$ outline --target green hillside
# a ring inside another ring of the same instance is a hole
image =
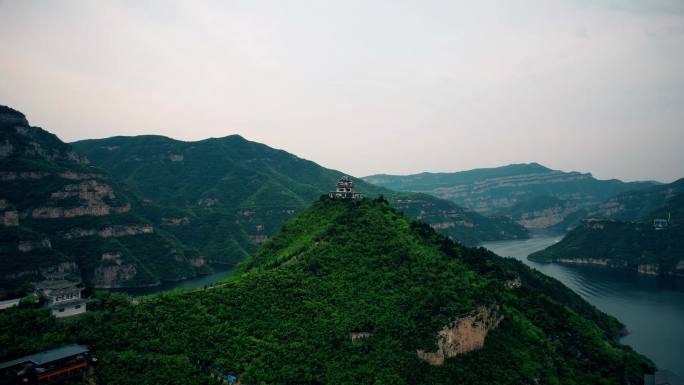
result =
[[[619,194],[607,200],[593,210],[588,215],[592,218],[599,218],[626,221],[634,221],[645,219],[655,211],[662,208],[668,204],[668,199],[678,194],[684,193],[684,178],[671,183],[654,186],[648,188],[629,191]]]
[[[59,323],[31,309],[11,309],[0,313],[0,359],[7,359],[65,342],[78,342],[90,345],[98,358],[97,375],[103,384],[211,384],[210,374],[237,375],[242,384],[439,384],[469,383],[504,384],[640,384],[644,372],[653,372],[652,363],[616,341],[622,326],[613,318],[601,313],[557,281],[530,269],[518,261],[498,257],[484,249],[467,249],[436,233],[431,227],[401,215],[382,200],[340,201],[324,197],[283,226],[283,230],[240,266],[237,272],[222,285],[201,290],[163,294],[142,299],[133,304],[120,295],[99,295],[82,317]],[[33,325],[40,325],[43,334],[36,336]]]
[[[321,167],[315,163],[283,151],[233,135],[194,142],[185,142],[159,136],[116,137],[105,139],[80,141],[73,144],[74,148],[96,165],[108,171],[114,177],[152,205],[164,210],[149,210],[149,218],[187,244],[200,250],[204,256],[215,262],[236,263],[255,251],[259,244],[273,235],[281,225],[323,194],[333,189],[343,173]],[[357,190],[369,196],[384,195],[396,207],[437,227],[445,234],[465,243],[474,244],[489,240],[523,238],[528,235],[525,229],[507,218],[487,218],[449,202],[424,194],[398,193],[354,179]]]
[[[535,163],[530,163],[449,173],[425,173],[403,176],[381,174],[362,178],[367,182],[380,186],[401,191],[411,191],[427,193],[437,197],[449,200],[459,205],[476,211],[482,214],[506,216],[529,229],[551,229],[563,231],[573,227],[592,210],[606,200],[625,191],[637,190],[654,186],[655,182],[623,182],[619,180],[598,180],[590,174],[554,170]]]
[[[621,217],[639,214],[661,202],[660,207],[640,216],[638,221],[620,221],[608,219],[594,219],[585,221],[565,236],[562,241],[532,255],[528,258],[537,261],[552,261],[570,263],[591,263],[631,269],[650,274],[684,274],[684,198],[684,193],[675,193],[681,188],[683,179],[674,183],[647,190],[621,195],[613,202],[623,202],[621,211],[612,211],[613,215]],[[654,220],[667,221],[660,230],[654,226]]]
[[[55,136],[37,127],[31,127],[22,113],[0,105],[0,236],[0,293],[29,282],[40,280],[47,274],[62,274],[98,287],[136,286],[156,284],[163,280],[194,276],[198,268],[197,252],[187,248],[139,214],[135,198],[116,183],[103,171],[91,165]]]

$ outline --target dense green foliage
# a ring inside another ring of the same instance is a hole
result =
[[[7,359],[72,340],[90,345],[99,359],[97,371],[103,384],[210,384],[210,373],[237,374],[243,384],[271,383],[286,384],[442,384],[465,383],[508,384],[538,383],[549,384],[638,384],[644,371],[653,371],[651,362],[615,341],[621,327],[616,320],[600,312],[558,282],[524,266],[518,261],[499,257],[486,250],[464,248],[426,226],[393,210],[384,200],[341,201],[322,198],[283,227],[282,231],[239,267],[236,273],[220,286],[200,290],[150,296],[130,304],[127,297],[117,294],[99,294],[85,315],[59,323],[38,310],[16,309],[0,312],[0,359]],[[502,320],[486,337],[484,348],[447,359],[443,366],[432,366],[416,357],[416,349],[435,351],[438,330],[479,306],[491,307]],[[352,341],[349,335],[354,332],[372,333],[368,338]],[[513,289],[504,283],[519,278],[522,286]],[[45,333],[35,335],[36,327]]]
[[[667,211],[676,211],[677,201],[669,201],[673,196],[684,193],[684,177],[674,182],[643,189],[625,192],[611,198],[590,213],[591,218],[610,219],[624,221],[641,221],[651,219],[657,214],[659,218],[667,218]]]
[[[0,229],[0,298],[18,293],[12,292],[28,283],[41,280],[47,272],[62,272],[70,275],[66,278],[83,279],[88,285],[116,286],[134,286],[155,284],[163,280],[172,280],[196,275],[197,269],[190,263],[198,255],[197,251],[187,247],[162,228],[152,228],[152,222],[143,216],[153,208],[141,209],[143,205],[131,193],[114,181],[103,171],[89,164],[55,136],[37,127],[30,127],[23,114],[0,105]],[[125,270],[127,277],[120,276],[116,269]],[[142,233],[142,228],[151,228],[151,232]]]
[[[0,299],[27,282],[39,281],[48,270],[68,271],[72,278],[83,278],[86,284],[100,287],[153,285],[165,280],[178,280],[212,270],[205,262],[235,264],[257,249],[258,245],[276,233],[282,224],[334,186],[342,174],[276,149],[235,136],[194,142],[183,142],[157,136],[124,137],[78,142],[74,147],[93,160],[95,166],[54,135],[30,125],[22,113],[0,106],[0,258]],[[507,219],[486,218],[443,200],[424,194],[396,193],[356,180],[362,193],[372,196],[382,194],[408,214],[438,226],[443,233],[464,243],[475,244],[483,241],[527,237],[526,229]],[[153,232],[139,233],[144,226],[153,228]]]
[[[564,231],[575,225],[590,212],[604,201],[622,192],[647,188],[656,185],[652,182],[633,182],[627,183],[617,180],[597,180],[590,174],[553,170],[536,163],[530,163],[449,173],[425,173],[402,176],[384,174],[369,176],[362,179],[376,185],[396,190],[422,192],[449,200],[461,206],[470,208],[484,214],[506,216],[522,223],[531,218],[542,217],[541,222],[532,227],[541,227]]]
[[[312,162],[282,151],[233,135],[222,138],[215,138],[194,142],[185,142],[159,136],[116,137],[106,139],[88,140],[73,143],[74,148],[98,166],[105,169],[139,196],[161,208],[151,218],[189,246],[198,249],[213,262],[236,263],[255,250],[258,242],[276,233],[282,224],[313,202],[322,194],[334,189],[342,172],[324,168]],[[428,223],[442,225],[440,231],[463,243],[474,244],[490,240],[521,238],[528,236],[526,230],[507,218],[487,218],[446,201],[425,194],[397,193],[354,179],[357,190],[369,196],[384,195],[392,204],[411,216],[418,217]],[[163,218],[187,218],[183,225],[169,226],[164,224]]]
[[[550,261],[587,259],[604,260],[609,266],[629,268],[652,274],[684,274],[684,216],[684,193],[679,193],[666,200],[663,206],[642,216],[638,222],[630,222],[610,220],[590,220],[584,222],[566,235],[562,241],[529,256],[532,261]],[[655,194],[651,191],[645,191],[640,194],[648,198],[641,201],[641,207],[650,207],[660,194]],[[631,212],[643,212],[643,209],[637,207],[633,192],[629,197]],[[669,220],[665,229],[655,229],[653,219]],[[673,192],[674,187],[659,188],[658,190]],[[681,184],[680,180],[674,184]]]

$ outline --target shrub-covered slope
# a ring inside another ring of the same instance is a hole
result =
[[[651,362],[616,342],[621,326],[615,319],[601,313],[559,283],[513,260],[501,258],[484,249],[467,249],[436,233],[431,227],[401,215],[382,200],[342,201],[324,197],[289,222],[223,285],[198,291],[163,294],[132,304],[117,296],[102,296],[88,307],[94,310],[77,319],[59,324],[34,311],[18,309],[0,313],[1,345],[0,360],[72,340],[91,345],[99,361],[97,372],[101,382],[121,384],[208,384],[210,373],[237,375],[243,384],[439,384],[468,383],[505,384],[639,384],[645,371],[653,371]],[[45,338],[37,337],[26,327],[28,323],[41,325]]]
[[[324,193],[333,189],[342,173],[259,143],[251,142],[237,135],[192,142],[185,142],[159,136],[116,137],[105,139],[79,141],[72,144],[76,150],[133,190],[138,195],[164,209],[149,215],[155,222],[190,246],[197,248],[212,261],[235,263],[256,250],[258,244],[271,237],[285,221],[291,218]],[[410,215],[418,217],[459,241],[472,244],[488,240],[522,238],[528,236],[525,228],[506,218],[487,218],[449,202],[425,194],[397,193],[371,185],[359,180],[354,180],[358,191],[370,196],[384,195],[395,205]]]
[[[623,210],[613,212],[615,216],[635,215],[655,206],[659,202],[665,202],[660,207],[640,217],[638,221],[619,221],[607,219],[593,219],[584,221],[564,237],[562,241],[531,255],[530,259],[538,261],[573,263],[590,263],[631,269],[648,274],[684,274],[684,193],[674,193],[682,183],[681,180],[671,184],[649,190],[622,195],[622,199],[614,201],[625,203],[614,207],[622,207]],[[667,220],[665,228],[657,229],[654,225],[654,219]]]
[[[663,208],[668,204],[668,200],[679,194],[684,193],[684,178],[671,183],[655,186],[648,188],[629,191],[619,194],[605,201],[588,214],[589,218],[602,219],[610,219],[624,221],[637,221],[646,219],[657,210]],[[672,210],[675,208],[671,207],[666,210]]]
[[[105,172],[90,165],[57,137],[37,127],[31,127],[22,113],[0,105],[0,289],[11,289],[24,283],[39,280],[46,274],[55,273],[68,274],[77,279],[82,277],[87,284],[101,287],[145,285],[158,283],[161,279],[176,279],[195,275],[194,253],[139,215],[135,209],[135,199],[112,181]]]
[[[401,191],[423,192],[448,200],[486,215],[506,215],[529,229],[552,229],[564,231],[573,226],[591,210],[608,198],[629,190],[636,190],[653,186],[654,182],[623,182],[619,180],[597,180],[590,174],[553,170],[536,163],[530,163],[449,173],[424,173],[404,176],[390,175],[375,175],[362,178],[368,182],[380,186]]]

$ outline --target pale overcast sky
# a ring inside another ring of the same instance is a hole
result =
[[[379,172],[404,174],[425,171],[451,171],[535,161],[557,169],[591,172],[602,178],[673,180],[684,176],[684,0],[670,0],[388,1],[359,0],[265,1],[58,1],[0,0],[0,102],[26,113],[32,124],[44,127],[66,141],[122,135],[159,134],[187,141],[238,134],[359,177]]]

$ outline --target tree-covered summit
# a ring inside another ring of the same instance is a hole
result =
[[[22,325],[40,314],[21,309],[0,313],[0,329],[7,331],[1,358],[11,358],[32,350],[72,341],[90,345],[99,359],[97,373],[103,383],[130,384],[208,384],[212,373],[237,375],[242,384],[441,384],[464,383],[510,384],[634,384],[654,368],[648,360],[616,342],[622,326],[613,318],[603,314],[556,281],[530,269],[516,261],[499,257],[484,249],[465,248],[440,235],[429,226],[400,214],[381,199],[335,200],[324,196],[289,222],[252,257],[243,262],[237,272],[224,283],[208,289],[151,296],[134,305],[116,296],[100,296],[89,308],[96,309],[80,318],[63,324],[41,318],[46,337],[37,337]]]
[[[72,144],[77,151],[98,166],[106,170],[140,197],[163,209],[152,214],[163,228],[171,232],[189,246],[199,249],[208,260],[226,263],[236,263],[255,251],[263,241],[273,236],[286,221],[305,208],[322,194],[334,189],[343,172],[326,168],[290,153],[235,135],[188,142],[160,136],[144,135],[79,141]],[[352,178],[357,190],[367,196],[385,195],[395,208],[433,225],[443,233],[461,242],[475,244],[489,240],[525,238],[528,231],[508,218],[488,218],[450,202],[425,194],[392,191]],[[170,225],[168,219],[175,219],[178,223]]]

